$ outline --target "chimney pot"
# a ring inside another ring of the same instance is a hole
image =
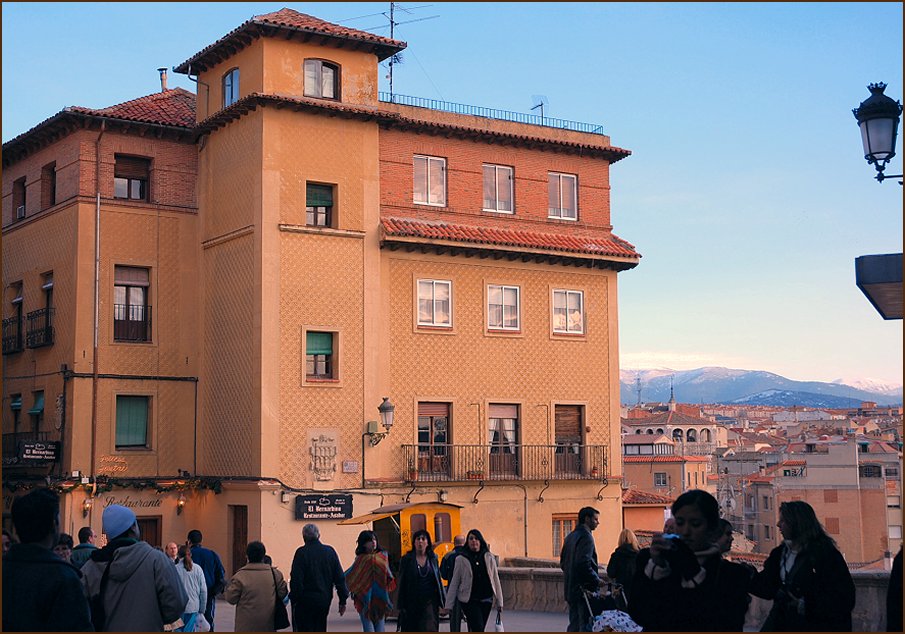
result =
[[[165,92],[167,89],[167,67],[161,67],[157,69],[160,74],[161,92]]]

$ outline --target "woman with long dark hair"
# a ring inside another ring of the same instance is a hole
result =
[[[387,552],[379,548],[377,537],[373,531],[364,530],[358,536],[354,562],[345,573],[345,581],[353,599],[356,610],[359,614],[364,632],[385,632],[385,618],[388,610],[391,606],[389,593],[395,586],[395,580],[390,570]]]
[[[174,631],[192,632],[196,631],[196,622],[199,614],[203,612],[206,605],[207,595],[207,587],[203,572],[200,566],[193,564],[190,548],[184,545],[177,548],[177,556],[176,569],[189,600],[182,616],[183,626]]]
[[[752,580],[751,594],[774,601],[773,606],[761,631],[852,631],[851,612],[855,603],[855,587],[847,566],[833,539],[823,529],[812,507],[804,501],[799,500],[780,503],[778,527],[783,537],[783,543],[772,550],[761,571]]]
[[[636,561],[636,570],[628,595],[628,613],[646,631],[742,631],[748,604],[748,575],[742,567],[722,559],[719,548],[714,542],[718,533],[719,507],[715,498],[704,490],[691,490],[679,496],[671,507],[675,522],[675,534],[656,533],[650,547],[640,551]]]
[[[417,530],[412,537],[412,549],[400,559],[397,602],[399,611],[399,626],[401,631],[414,632],[439,631],[439,609],[444,605],[445,593],[439,574],[439,562],[433,550],[430,535],[426,530]]]
[[[478,529],[471,529],[466,536],[466,547],[463,553],[455,559],[454,571],[447,590],[446,607],[451,610],[457,600],[460,604],[470,632],[484,631],[491,611],[495,609],[501,611],[503,606],[503,597],[496,559],[490,551],[487,543]]]

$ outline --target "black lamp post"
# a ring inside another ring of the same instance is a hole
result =
[[[895,149],[897,130],[902,109],[902,105],[884,94],[886,84],[881,82],[867,85],[872,95],[852,111],[860,127],[865,156],[869,164],[873,164],[878,172],[876,179],[880,182],[887,178],[903,177],[900,175],[887,175],[883,173],[887,164],[895,155]]]

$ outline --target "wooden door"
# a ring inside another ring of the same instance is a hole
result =
[[[162,516],[139,516],[136,519],[141,535],[141,539],[153,547],[158,548],[162,547]]]
[[[247,560],[246,549],[248,541],[248,507],[245,505],[229,505],[231,541],[231,557],[230,564],[231,566],[230,575],[234,574],[240,568],[245,565]]]
[[[582,405],[556,405],[554,418],[556,453],[556,472],[561,473],[580,473],[581,467],[582,413]]]

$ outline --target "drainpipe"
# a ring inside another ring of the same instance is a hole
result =
[[[94,482],[96,465],[97,425],[98,359],[99,303],[100,238],[100,208],[101,200],[100,177],[100,164],[101,160],[100,147],[101,140],[106,128],[106,120],[102,119],[100,132],[96,140],[96,182],[95,256],[93,348],[92,399],[91,428],[91,447],[89,475]]]

